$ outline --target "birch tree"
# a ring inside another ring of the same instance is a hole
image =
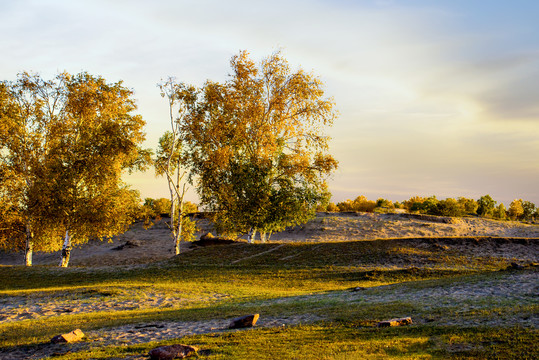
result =
[[[26,263],[31,266],[31,254],[33,250],[50,251],[62,250],[61,266],[68,266],[72,245],[86,242],[91,238],[102,239],[123,231],[132,219],[130,215],[136,202],[135,195],[121,180],[122,170],[143,168],[148,161],[149,153],[138,146],[144,139],[143,127],[145,123],[139,115],[131,115],[136,108],[131,91],[123,86],[121,82],[109,84],[103,78],[84,73],[73,75],[62,73],[50,81],[44,81],[40,76],[23,73],[15,83],[2,82],[7,94],[2,105],[1,152],[3,165],[8,171],[23,180],[17,196],[12,201],[19,210],[21,220],[26,229]]]
[[[265,59],[257,67],[245,50],[231,59],[232,73],[224,84],[208,81],[201,90],[197,105],[185,119],[185,139],[190,155],[191,179],[197,183],[197,189],[202,205],[214,212],[216,225],[221,231],[233,234],[247,234],[249,242],[253,241],[256,233],[269,234],[289,226],[303,223],[314,216],[317,203],[328,197],[326,179],[337,166],[337,162],[328,152],[329,137],[324,134],[324,127],[331,125],[336,115],[333,99],[324,97],[323,84],[319,78],[302,70],[292,71],[287,62],[278,51]]]
[[[21,246],[21,229],[24,228],[25,264],[31,266],[33,250],[49,251],[55,249],[52,241],[44,236],[43,213],[39,200],[38,183],[44,181],[40,178],[46,173],[45,163],[57,136],[58,130],[62,127],[63,113],[63,105],[65,101],[65,74],[60,74],[52,81],[45,81],[38,76],[22,73],[15,82],[3,81],[0,86],[0,160],[2,168],[3,181],[1,185],[3,194],[2,199],[3,206],[8,209],[2,218],[5,231],[3,241],[6,247],[16,249]],[[34,241],[37,235],[41,240],[37,245]]]
[[[172,77],[158,85],[161,92],[161,96],[167,99],[169,107],[170,130],[166,131],[159,140],[157,155],[154,163],[156,175],[166,177],[170,196],[170,221],[168,225],[174,245],[174,251],[176,255],[180,254],[180,244],[182,240],[187,241],[193,240],[193,234],[195,230],[194,224],[189,218],[185,217],[184,200],[187,189],[185,159],[183,144],[184,138],[183,132],[185,119],[192,110],[196,102],[197,92],[195,88],[181,83],[177,83]]]

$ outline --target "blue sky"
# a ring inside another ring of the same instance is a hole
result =
[[[121,80],[136,93],[140,112],[147,122],[147,147],[156,147],[158,137],[167,129],[167,104],[159,95],[156,83],[169,76],[199,86],[207,79],[224,81],[229,71],[229,58],[244,48],[257,60],[280,48],[292,66],[315,72],[326,85],[327,95],[334,97],[341,115],[329,132],[333,138],[331,149],[341,165],[330,183],[335,202],[365,194],[369,199],[403,200],[415,195],[436,195],[440,198],[464,196],[475,198],[488,194],[507,205],[515,198],[539,202],[539,1],[271,1],[102,1],[58,1],[0,0],[0,79],[13,80],[20,71],[35,71],[47,78],[59,71],[77,72],[84,71],[103,76],[110,82]],[[158,197],[167,195],[165,179],[156,179],[151,172],[125,178],[145,196]]]

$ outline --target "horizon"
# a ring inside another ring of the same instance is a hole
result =
[[[0,41],[3,56],[0,60],[1,80],[14,80],[21,71],[38,71],[46,80],[63,70],[73,73],[84,71],[104,77],[108,83],[123,80],[126,86],[134,90],[139,113],[146,121],[147,139],[144,146],[156,150],[158,137],[168,129],[168,104],[160,95],[156,83],[170,76],[197,86],[209,79],[223,83],[229,72],[229,59],[244,48],[256,62],[280,49],[293,69],[301,68],[318,76],[325,83],[326,97],[333,97],[340,115],[327,131],[332,138],[329,151],[341,163],[329,183],[334,203],[362,195],[371,200],[382,198],[400,202],[414,196],[435,196],[439,199],[465,197],[475,199],[487,194],[507,207],[515,199],[527,200],[539,205],[539,165],[537,159],[539,148],[539,24],[536,20],[539,4],[532,1],[501,2],[429,1],[412,1],[401,4],[394,1],[277,1],[271,5],[240,1],[202,1],[192,4],[169,1],[141,2],[109,1],[51,1],[46,3],[26,0],[16,2],[0,1],[0,27],[5,35]],[[169,197],[165,178],[155,178],[151,170],[124,177],[145,198]],[[188,200],[197,201],[192,189]]]

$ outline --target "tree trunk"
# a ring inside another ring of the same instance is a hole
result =
[[[260,232],[260,237],[261,243],[266,243],[266,232]]]
[[[25,258],[25,262],[26,266],[32,266],[33,252],[34,243],[33,242],[33,235],[31,230],[27,227],[26,233],[26,237]]]
[[[180,199],[180,202],[178,212],[178,217],[177,232],[175,240],[175,253],[176,255],[180,254],[180,245],[182,232],[183,214],[183,199]]]
[[[175,254],[176,252],[177,234],[176,229],[176,225],[174,221],[174,220],[176,213],[176,208],[174,192],[170,182],[169,183],[169,188],[171,196],[170,221],[169,227],[170,233],[170,235],[174,242],[175,246]]]
[[[60,264],[60,267],[68,267],[69,262],[70,258],[71,246],[71,237],[69,234],[69,230],[66,230],[63,247],[62,250],[62,256]]]
[[[248,233],[248,237],[247,239],[249,244],[255,243],[254,242],[256,234],[256,229],[252,228],[251,227]]]

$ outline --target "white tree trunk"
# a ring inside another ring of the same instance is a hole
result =
[[[261,243],[266,243],[266,232],[260,232],[260,237]]]
[[[178,212],[178,221],[175,240],[175,253],[176,255],[180,254],[180,247],[182,231],[183,215],[183,195],[180,200]]]
[[[169,227],[170,231],[170,235],[176,245],[177,238],[176,227],[174,221],[174,219],[176,215],[176,205],[174,191],[173,185],[171,182],[170,178],[168,178],[171,203],[170,214],[170,222]]]
[[[68,267],[69,262],[70,258],[71,246],[71,237],[69,234],[69,230],[66,230],[66,232],[62,249],[62,253],[61,258],[60,267]]]
[[[256,235],[256,229],[252,228],[251,228],[248,233],[248,237],[247,239],[249,244],[250,244],[254,243]]]
[[[174,242],[174,250],[176,255],[180,254],[180,245],[182,237],[183,213],[183,201],[186,190],[186,185],[184,181],[182,192],[180,189],[183,177],[186,174],[182,171],[181,162],[181,133],[181,122],[185,112],[182,101],[177,98],[175,91],[174,81],[170,78],[168,81],[160,85],[162,96],[167,96],[169,103],[169,116],[172,136],[170,149],[167,150],[166,166],[161,169],[166,176],[169,188],[171,204],[169,228],[171,232],[171,236]],[[173,114],[175,105],[179,105],[179,116]],[[177,222],[174,221],[176,216],[178,217]],[[173,161],[177,161],[174,165]]]
[[[27,227],[26,232],[26,237],[25,258],[25,262],[26,266],[32,266],[33,252],[33,245],[34,247],[33,240],[33,236],[32,232],[29,227]]]

